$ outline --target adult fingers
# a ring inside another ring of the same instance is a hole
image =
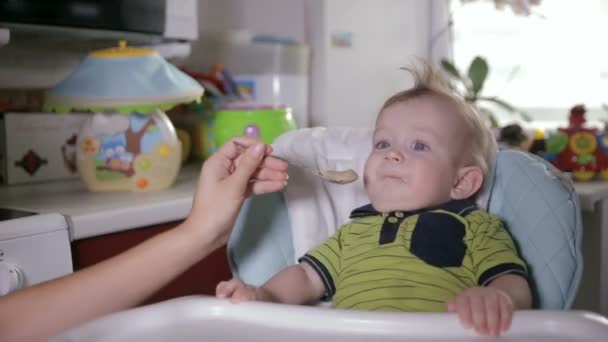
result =
[[[251,147],[261,142],[260,140],[253,138],[245,136],[239,137],[234,137],[224,144],[220,148],[216,153],[220,153],[221,155],[233,160],[235,159],[246,150]],[[270,153],[273,149],[269,146],[265,146],[264,152]]]
[[[269,180],[272,181],[284,181],[288,179],[288,177],[286,171],[276,170],[264,168],[258,168],[258,170],[252,175],[252,179],[263,181]]]
[[[229,178],[240,191],[244,194],[250,179],[256,171],[262,160],[263,154],[264,156],[266,146],[262,143],[257,143],[247,148],[247,149],[241,158],[233,173]]]
[[[281,159],[279,159],[269,155],[266,153],[268,155],[264,160],[261,167],[265,168],[282,171],[287,171],[288,167],[288,163],[285,161]]]
[[[285,188],[288,183],[284,180],[279,180],[277,181],[255,181],[250,184],[250,190],[248,191],[248,195],[252,194],[257,195],[269,193],[279,191]]]

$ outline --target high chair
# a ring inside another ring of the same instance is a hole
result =
[[[501,218],[512,235],[523,258],[528,264],[535,309],[567,309],[571,307],[581,278],[583,264],[581,252],[582,225],[578,198],[569,180],[564,178],[553,166],[538,157],[518,151],[505,150],[497,152],[491,174],[478,200],[478,205]],[[349,185],[328,184],[295,168],[289,168],[290,183],[284,192],[255,197],[247,201],[239,217],[228,245],[230,263],[235,276],[252,285],[260,285],[281,269],[293,264],[305,252],[330,236],[341,223],[345,223],[351,210],[358,206],[368,203],[361,179]],[[353,169],[362,175],[363,166],[371,147],[371,130],[344,128],[310,128],[290,132],[278,138],[273,146],[277,155],[287,156],[301,164],[330,169]]]

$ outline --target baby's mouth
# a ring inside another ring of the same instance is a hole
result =
[[[405,180],[404,178],[399,176],[387,175],[388,176],[383,176],[384,180],[392,181],[405,182]]]

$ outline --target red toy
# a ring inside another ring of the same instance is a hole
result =
[[[569,118],[569,126],[566,128],[559,128],[558,133],[550,137],[547,141],[547,153],[543,156],[559,169],[566,172],[572,172],[575,179],[580,180],[591,180],[598,171],[602,179],[608,179],[608,137],[605,133],[601,133],[595,128],[590,128],[584,127],[586,109],[584,105],[580,104],[571,108]]]

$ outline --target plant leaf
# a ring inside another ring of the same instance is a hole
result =
[[[480,92],[483,87],[485,81],[489,71],[488,65],[484,58],[477,56],[471,63],[468,70],[468,76],[471,81],[471,90],[474,95],[476,95]]]
[[[524,121],[528,122],[532,122],[533,120],[532,116],[526,112],[521,110],[517,110],[517,111]]]
[[[444,71],[445,71],[452,76],[460,80],[462,80],[462,76],[461,76],[459,71],[454,64],[449,61],[445,59],[441,59],[441,65]]]
[[[482,100],[492,102],[512,112],[517,111],[517,109],[512,105],[503,100],[496,97],[480,97],[477,99]]]
[[[491,102],[496,104],[511,112],[517,113],[524,121],[529,122],[533,121],[533,119],[530,114],[517,108],[505,101],[499,98],[495,97],[478,97],[479,100]]]

